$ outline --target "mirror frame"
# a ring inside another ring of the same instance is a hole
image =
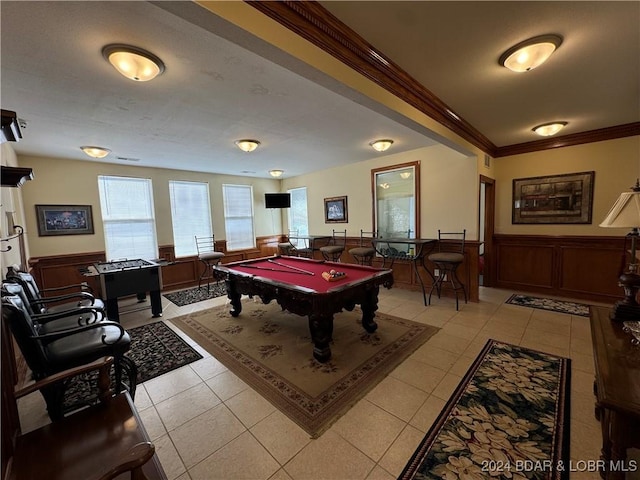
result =
[[[421,238],[420,215],[420,161],[415,161],[376,168],[371,170],[372,213],[372,223],[373,227],[372,231],[377,232],[378,228],[376,214],[377,209],[376,180],[378,174],[385,173],[406,168],[414,168],[414,187],[415,209],[415,219],[414,217],[415,231],[412,238]]]

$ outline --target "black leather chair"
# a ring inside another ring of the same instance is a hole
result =
[[[104,321],[48,333],[43,332],[40,324],[32,318],[19,296],[10,295],[2,297],[2,322],[7,322],[19,348],[35,380],[39,380],[65,370],[89,363],[106,356],[114,356],[115,388],[117,393],[123,390],[123,369],[129,381],[127,387],[131,396],[135,396],[135,387],[137,379],[137,370],[134,363],[123,354],[130,349],[130,336],[118,322]],[[53,419],[59,419],[65,415],[64,395],[67,384],[60,382],[41,390],[46,403],[49,416]]]
[[[346,228],[344,231],[340,231],[332,230],[332,237],[331,241],[329,245],[323,246],[319,249],[322,254],[324,259],[328,261],[332,261],[336,262],[340,261],[341,256],[344,251],[346,244]]]
[[[37,284],[34,277],[28,273],[10,269],[6,277],[6,281],[17,283],[21,285],[26,294],[33,311],[39,313],[51,313],[74,309],[83,306],[94,307],[100,309],[105,309],[104,301],[94,296],[89,285],[85,283],[69,285],[61,287],[46,289],[40,289]],[[43,294],[49,295],[46,298]]]
[[[4,280],[0,290],[3,296],[18,296],[22,300],[23,304],[31,317],[39,326],[40,333],[49,333],[90,324],[100,321],[108,320],[105,310],[92,307],[80,307],[59,312],[47,313],[42,313],[34,312],[25,291],[19,283],[15,283]]]

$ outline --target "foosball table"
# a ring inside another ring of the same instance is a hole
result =
[[[115,321],[119,321],[118,298],[136,294],[139,302],[146,301],[146,292],[149,292],[152,313],[152,317],[160,317],[162,313],[161,295],[162,283],[161,269],[159,264],[149,260],[136,259],[96,263],[89,270],[100,276],[101,289],[106,305],[108,318]]]

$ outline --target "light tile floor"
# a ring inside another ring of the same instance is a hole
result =
[[[601,431],[594,417],[593,379],[594,375],[589,319],[506,304],[505,300],[514,292],[480,287],[480,303],[462,303],[457,312],[453,298],[434,299],[432,306],[424,307],[421,293],[399,289],[380,290],[379,311],[439,327],[440,331],[414,353],[352,408],[318,439],[311,440],[306,433],[214,358],[187,337],[188,341],[203,354],[203,359],[138,386],[135,402],[169,480],[231,479],[272,480],[332,479],[392,479],[397,477],[473,361],[490,338],[572,358],[570,446],[573,465],[599,458]],[[24,431],[28,431],[47,421],[41,398],[37,393],[20,400],[19,407]],[[196,310],[227,303],[226,296],[179,308],[163,297],[163,320],[172,327],[171,318]],[[149,309],[122,315],[121,320],[126,329],[152,321]],[[570,479],[599,479],[596,472],[575,471]]]

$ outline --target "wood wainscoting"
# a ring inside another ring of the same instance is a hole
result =
[[[98,296],[101,296],[100,283],[98,277],[89,277],[82,274],[82,270],[93,264],[106,261],[106,252],[89,252],[91,253],[72,254],[30,258],[29,263],[31,272],[40,288],[52,288],[87,282]],[[190,287],[196,285],[204,267],[196,256],[180,258],[176,259],[173,245],[164,245],[159,247],[159,259],[168,262],[162,268],[163,291],[173,290]],[[226,240],[216,241],[216,250],[226,253],[222,263],[227,263],[272,255],[277,252],[277,244],[280,240],[280,236],[257,237],[256,248],[227,252]]]
[[[618,285],[618,278],[625,266],[624,259],[625,237],[536,236],[532,235],[506,235],[498,234],[493,237],[494,242],[496,282],[496,287],[606,303],[613,303],[623,297],[623,291]]]
[[[87,277],[82,274],[82,270],[92,264],[105,261],[105,252],[86,253],[30,258],[29,264],[36,281],[41,288],[50,288],[86,282],[92,287],[97,296],[101,296],[99,277]],[[203,266],[196,256],[176,258],[173,245],[164,245],[159,247],[159,259],[168,263],[162,266],[163,291],[170,291],[197,285]],[[285,239],[279,235],[257,237],[256,248],[229,252],[226,247],[226,240],[216,241],[216,250],[226,253],[221,263],[228,263],[277,254],[277,245]],[[479,241],[470,241],[465,243],[465,261],[458,271],[458,275],[468,289],[469,301],[479,302],[478,265]],[[395,287],[419,291],[420,285],[416,278],[412,261],[396,260],[393,266]],[[341,261],[347,263],[355,263],[353,257],[348,253],[349,249],[359,246],[360,237],[348,237]],[[432,282],[428,274],[419,269],[419,274],[423,281],[428,295]],[[372,264],[377,267],[382,267],[382,257],[377,257]],[[453,296],[448,286],[444,284],[443,295]],[[433,271],[434,266],[427,261],[428,268]],[[322,258],[318,251],[316,258]]]

